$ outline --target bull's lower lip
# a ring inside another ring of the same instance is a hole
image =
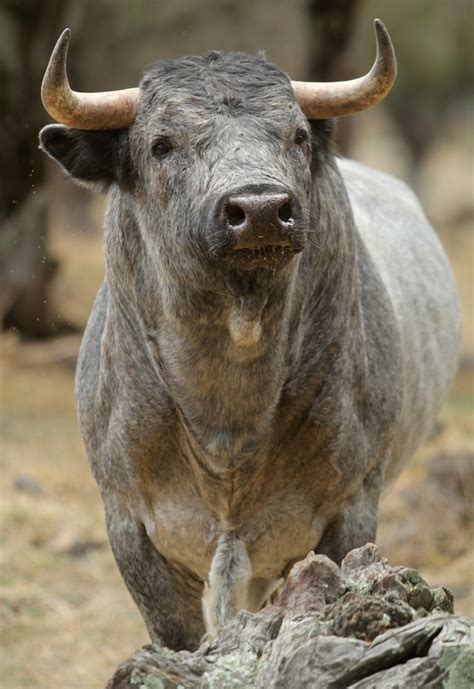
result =
[[[249,269],[256,267],[270,268],[273,269],[285,264],[292,258],[303,250],[303,246],[275,245],[252,248],[233,249],[225,254],[225,259],[234,266]]]

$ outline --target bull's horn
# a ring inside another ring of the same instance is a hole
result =
[[[71,30],[65,29],[58,40],[52,54],[43,79],[41,91],[42,102],[50,115],[58,122],[77,128],[86,130],[113,129],[127,128],[134,120],[136,112],[139,94],[139,88],[134,88],[108,92],[90,93],[80,93],[72,91],[69,85],[66,70],[66,62]]]
[[[381,20],[375,18],[374,23],[377,45],[377,53],[375,61],[371,69],[365,76],[351,80],[339,82],[292,82],[295,97],[305,115],[310,119],[326,119],[349,115],[365,110],[381,101],[389,92],[395,81],[397,70],[396,56],[390,36]]]

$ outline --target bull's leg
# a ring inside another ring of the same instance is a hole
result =
[[[377,474],[366,479],[360,489],[350,501],[343,504],[340,510],[329,523],[324,532],[321,540],[315,550],[316,553],[325,554],[338,564],[340,564],[345,555],[351,550],[362,546],[369,542],[375,542],[377,528],[378,508],[381,482]]]
[[[117,509],[116,504],[113,509],[106,508],[108,533],[113,553],[123,578],[131,595],[143,617],[153,642],[177,650],[197,648],[204,631],[201,602],[204,585],[184,570],[170,563],[158,552],[148,537],[144,525],[125,512]]]

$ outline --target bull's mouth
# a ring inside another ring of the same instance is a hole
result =
[[[285,245],[272,245],[257,247],[251,247],[235,248],[225,254],[225,259],[233,266],[245,269],[260,268],[276,269],[285,265],[296,255],[302,251],[304,247],[301,245]]]

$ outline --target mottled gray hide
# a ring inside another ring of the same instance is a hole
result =
[[[456,368],[460,335],[459,304],[447,260],[415,197],[403,183],[353,162],[336,159],[330,149],[330,125],[326,122],[307,123],[295,101],[288,78],[262,57],[212,54],[205,58],[189,58],[159,64],[142,81],[138,117],[128,131],[82,132],[59,126],[46,127],[40,145],[76,179],[112,188],[105,226],[106,279],[96,301],[83,341],[77,373],[77,398],[80,424],[90,461],[104,500],[110,541],[121,573],[147,624],[152,639],[176,649],[196,647],[205,631],[211,634],[240,608],[259,610],[294,563],[313,549],[339,562],[348,551],[375,538],[378,502],[384,481],[393,477],[427,434]],[[292,240],[303,250],[298,253],[240,254],[232,250],[232,234],[221,216],[224,200],[242,193],[260,194],[288,192],[294,218]]]

